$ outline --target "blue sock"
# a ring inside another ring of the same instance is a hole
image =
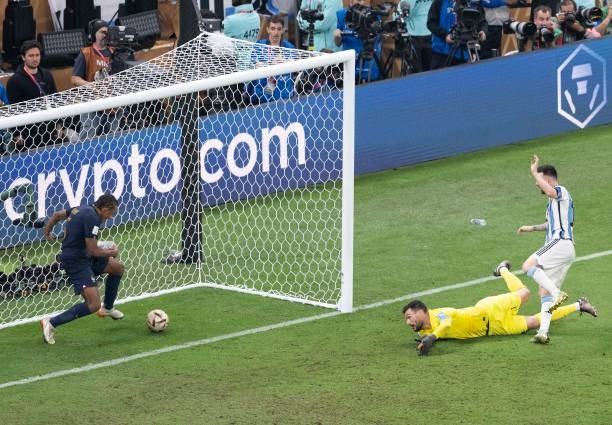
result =
[[[106,279],[105,286],[104,308],[108,309],[112,309],[117,296],[121,275],[113,275],[109,274]]]
[[[84,303],[77,304],[60,314],[54,317],[50,320],[51,325],[55,327],[68,323],[78,318],[86,316],[91,314],[88,306],[86,302],[82,302]]]

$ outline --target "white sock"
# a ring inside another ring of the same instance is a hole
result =
[[[551,296],[545,296],[541,298],[540,328],[537,333],[540,334],[546,334],[548,333],[552,317],[552,314],[547,311],[553,306],[553,300]]]
[[[560,290],[550,279],[543,270],[537,267],[534,267],[529,270],[528,274],[538,285],[544,289],[555,298],[559,295]]]

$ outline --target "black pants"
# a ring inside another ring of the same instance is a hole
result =
[[[491,58],[495,56],[500,54],[501,48],[502,30],[502,26],[490,25],[488,27],[487,36],[485,41],[481,43],[481,48],[478,56],[482,59],[486,59]],[[495,53],[493,50],[496,50],[496,54]]]
[[[432,53],[432,49],[431,45],[432,41],[432,36],[414,36],[411,38],[417,57],[418,71],[426,71],[431,69]]]

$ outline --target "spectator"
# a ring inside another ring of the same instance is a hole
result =
[[[282,39],[284,28],[284,19],[280,16],[276,15],[270,17],[268,21],[267,30],[268,38],[256,41],[258,45],[265,45],[270,47],[256,46],[253,51],[253,61],[256,67],[260,67],[277,64],[292,59],[293,55],[289,51],[283,49],[295,49],[294,45],[287,41]],[[278,99],[287,99],[293,94],[294,83],[290,74],[265,78],[247,84],[247,91],[253,103],[262,103]]]
[[[232,38],[255,42],[259,36],[260,28],[260,20],[259,16],[254,10],[253,5],[250,0],[232,0],[232,4],[234,7],[234,14],[227,16],[223,22],[223,33],[227,36]]]
[[[54,79],[51,73],[40,66],[42,47],[36,40],[26,40],[21,47],[21,58],[24,62],[18,66],[16,72],[8,79],[6,90],[9,102],[13,104],[34,99],[56,93],[57,91]],[[9,144],[8,151],[22,151],[32,148],[36,148],[56,141],[63,138],[63,128],[60,123],[48,122],[43,125],[35,124],[17,128],[12,135],[12,140]]]
[[[576,17],[577,7],[574,0],[562,0],[560,6],[560,10],[556,17],[562,35],[556,39],[556,45],[569,44],[585,38],[586,29]]]
[[[460,40],[455,38],[454,30],[458,21],[457,16],[457,12],[454,0],[434,0],[429,11],[427,25],[432,34],[432,56],[431,69],[437,69],[442,67],[455,65],[467,62],[469,58],[468,46],[465,40]],[[477,7],[480,12],[480,20],[478,24],[478,40],[482,42],[486,40],[487,23],[484,17],[484,12],[480,4],[477,6],[471,2],[467,3],[472,7]]]
[[[321,20],[309,18],[313,21],[313,38],[312,42],[314,46],[314,51],[320,51],[324,49],[329,49],[333,51],[339,51],[339,48],[334,41],[334,34],[337,27],[337,11],[343,8],[342,0],[302,0],[300,11],[298,14],[297,21],[300,29],[309,33],[310,21],[303,19],[304,11],[320,11],[322,18]],[[306,39],[306,45],[310,46],[310,34],[308,33]]]
[[[432,4],[433,0],[402,0],[400,3],[400,11],[402,3],[407,1],[409,5],[409,13],[405,20],[407,31],[411,38],[417,57],[418,67],[417,71],[425,71],[429,70],[431,66],[432,50],[432,34],[427,25],[428,14]]]
[[[509,9],[508,6],[513,6],[517,4],[519,0],[483,0],[482,3],[488,27],[486,39],[481,45],[480,58],[485,59],[500,55],[501,50],[502,30],[503,23],[510,19]]]
[[[356,66],[355,70],[357,83],[373,81],[380,79],[380,62],[379,62],[382,44],[380,36],[371,37],[369,33],[364,33],[360,34],[350,27],[347,23],[345,19],[348,9],[345,8],[337,11],[337,28],[334,32],[334,44],[344,50],[354,49],[356,56]],[[370,0],[351,0],[349,8],[358,5],[370,7]],[[364,53],[364,38],[366,38],[366,44],[367,48]]]
[[[21,47],[21,57],[24,63],[19,65],[12,77],[8,80],[6,89],[10,103],[17,103],[38,98],[50,94],[56,93],[57,91],[54,79],[51,73],[45,69],[40,67],[42,49],[41,44],[34,40],[28,40],[23,43]]]
[[[71,81],[76,86],[81,86],[103,79],[111,73],[113,59],[114,49],[106,45],[107,41],[108,23],[102,20],[94,20],[89,23],[89,36],[92,43],[90,46],[83,48],[75,60]],[[112,132],[116,132],[119,128],[122,116],[122,109],[115,109],[88,113],[80,115],[81,127],[80,135],[82,139],[92,139],[99,135]]]

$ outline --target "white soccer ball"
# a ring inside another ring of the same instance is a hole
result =
[[[169,317],[164,311],[159,309],[156,309],[149,312],[147,316],[146,323],[149,330],[153,332],[160,332],[164,331],[167,327],[169,323]]]

